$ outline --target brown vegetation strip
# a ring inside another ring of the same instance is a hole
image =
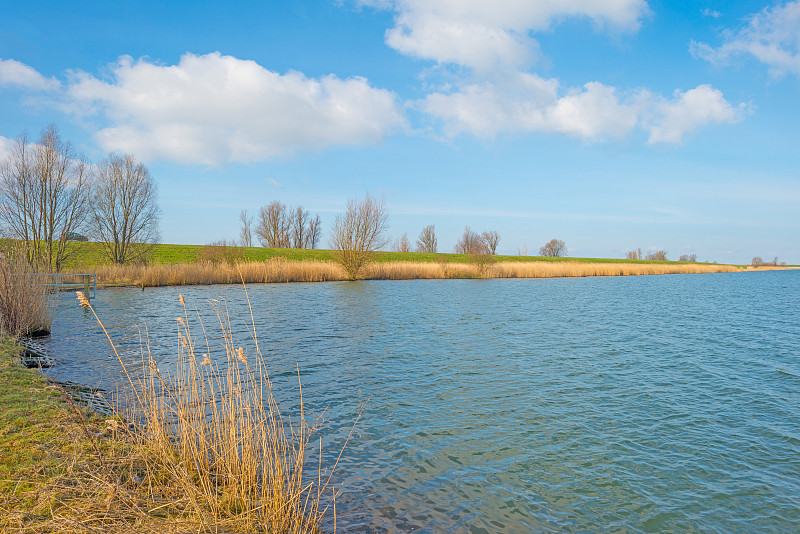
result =
[[[737,272],[742,269],[732,265],[700,264],[683,264],[544,262],[493,262],[485,257],[468,264],[445,262],[434,263],[420,262],[385,262],[368,264],[360,278],[395,280],[461,278],[534,278],[643,275],[697,273]],[[95,268],[101,284],[114,285],[160,286],[246,283],[313,282],[346,280],[349,276],[339,264],[325,261],[291,261],[280,258],[275,258],[264,262],[220,263],[202,262],[189,264],[101,266]]]

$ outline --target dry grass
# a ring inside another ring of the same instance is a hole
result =
[[[8,252],[0,252],[0,332],[15,337],[25,336],[42,332],[49,332],[52,320],[49,297],[44,284],[44,277],[35,276],[21,252],[12,250]]]
[[[218,367],[208,355],[212,350],[204,331],[200,340],[193,337],[184,305],[184,316],[177,318],[180,346],[175,374],[161,370],[144,347],[142,372],[134,377],[119,358],[127,388],[125,399],[118,411],[120,417],[107,421],[106,438],[76,410],[86,434],[83,441],[90,443],[55,475],[33,484],[33,489],[0,502],[0,532],[51,532],[172,533],[203,532],[228,533],[317,533],[327,509],[320,504],[325,492],[335,507],[335,496],[328,484],[335,465],[326,474],[321,463],[307,462],[314,452],[311,437],[314,428],[307,423],[300,391],[299,413],[288,419],[281,413],[253,330],[254,349],[250,354],[234,342],[225,303],[211,301],[219,318],[224,362]],[[79,292],[80,304],[94,313],[88,300]]]
[[[238,283],[304,282],[316,282],[346,279],[346,273],[340,266],[332,262],[320,261],[308,261],[296,262],[279,258],[275,258],[264,262],[225,263],[205,262],[158,265],[107,265],[94,268],[100,282],[104,284],[121,285],[143,285],[148,287],[184,285],[229,284]]]
[[[459,278],[527,278],[641,275],[692,273],[733,272],[741,269],[732,265],[700,264],[643,263],[521,262],[488,262],[475,261],[468,263],[449,262],[444,255],[439,263],[402,261],[392,262],[374,262],[363,267],[359,278],[393,280]],[[148,286],[222,284],[238,283],[243,280],[247,283],[300,282],[314,282],[348,280],[348,275],[338,263],[323,261],[292,261],[274,257],[266,262],[222,263],[204,262],[185,264],[142,266],[138,265],[97,267],[98,278],[101,284],[114,285],[141,285]]]
[[[679,274],[738,272],[742,269],[732,265],[686,264],[612,263],[574,263],[564,262],[560,263],[534,262],[527,263],[505,262],[493,265],[489,270],[488,276],[498,278],[540,278],[563,277],[612,276]]]

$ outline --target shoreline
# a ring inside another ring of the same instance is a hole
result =
[[[470,263],[444,261],[436,262],[412,262],[408,261],[374,262],[365,266],[358,280],[470,279],[507,278],[546,278],[680,274],[694,274],[744,272],[749,270],[735,265],[672,263],[603,263],[572,261],[494,261],[489,257],[481,257]],[[283,258],[273,258],[266,261],[227,263],[198,262],[155,265],[103,265],[87,268],[97,274],[99,287],[147,287],[255,283],[321,282],[348,280],[347,274],[339,264],[329,261],[308,260],[294,261]]]

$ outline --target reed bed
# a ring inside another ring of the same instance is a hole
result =
[[[494,262],[491,257],[479,257],[474,261],[466,263],[449,262],[445,260],[437,262],[375,262],[368,264],[362,269],[359,279],[399,280],[461,278],[530,278],[643,275],[697,273],[735,272],[742,269],[731,265],[657,263],[597,263],[567,262]],[[246,283],[315,282],[348,280],[347,273],[339,264],[327,261],[293,261],[280,258],[274,258],[264,262],[218,263],[202,262],[189,264],[102,266],[96,268],[100,283],[108,285],[127,285],[156,286]]]
[[[732,272],[738,272],[742,269],[731,265],[688,264],[610,263],[577,263],[563,262],[559,263],[537,262],[505,262],[492,265],[488,271],[487,276],[497,278],[542,278],[565,277],[610,276],[624,276],[647,275],[711,273]]]
[[[52,311],[50,307],[50,300],[43,277],[36,275],[30,267],[21,251],[11,251],[5,253],[0,252],[0,333],[14,337],[29,336],[50,331],[52,320]]]
[[[57,478],[37,490],[25,510],[1,504],[0,531],[10,527],[16,532],[186,533],[191,532],[297,534],[319,533],[324,516],[332,514],[335,531],[335,494],[329,483],[335,465],[325,472],[322,465],[322,452],[311,444],[315,426],[307,422],[300,388],[299,413],[292,418],[282,415],[253,329],[254,349],[248,351],[235,343],[225,302],[211,301],[219,319],[221,346],[211,347],[204,325],[199,339],[194,337],[182,295],[183,315],[177,318],[179,344],[177,365],[173,374],[160,368],[144,344],[142,350],[142,370],[132,374],[108,337],[120,365],[126,386],[115,418],[106,421],[109,440],[97,436],[94,425],[81,420],[92,446],[87,458],[78,454]],[[87,298],[78,291],[80,304],[97,316]],[[208,354],[213,351],[219,353],[214,364]],[[320,462],[309,461],[318,452]],[[320,502],[331,502],[332,511]]]
[[[320,282],[346,279],[346,274],[339,264],[325,261],[291,261],[281,258],[274,258],[264,262],[218,263],[209,262],[185,263],[161,265],[105,265],[92,268],[97,274],[101,284],[112,285],[138,285],[150,287],[168,286],[248,283],[305,282]]]

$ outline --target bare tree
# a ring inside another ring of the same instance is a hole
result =
[[[248,216],[247,210],[242,210],[240,213],[240,220],[242,223],[242,227],[240,231],[240,238],[241,246],[246,247],[252,247],[252,228],[253,218],[250,216]]]
[[[760,257],[757,256],[752,258],[751,263],[752,267],[757,267],[762,265],[766,262]]]
[[[351,280],[355,280],[360,270],[369,260],[372,253],[385,245],[386,241],[384,235],[388,225],[388,215],[383,201],[378,201],[367,195],[363,200],[349,199],[345,214],[337,216],[332,230],[331,247],[335,252],[335,257],[343,266]]]
[[[259,221],[255,231],[263,247],[284,248],[290,248],[290,243],[291,219],[287,212],[287,207],[279,201],[274,201],[268,205],[261,207],[259,213]]]
[[[642,257],[642,252],[641,248],[636,249],[638,250],[633,250],[626,253],[626,258],[628,259],[637,260],[641,260],[643,256]]]
[[[308,235],[308,243],[307,247],[311,249],[316,249],[319,243],[321,236],[321,221],[318,213],[315,217],[309,220]]]
[[[41,268],[59,271],[73,251],[69,235],[81,230],[87,215],[86,199],[88,191],[88,166],[77,156],[71,143],[63,141],[56,126],[52,124],[44,128],[37,143],[31,144],[25,134],[21,135],[14,144],[10,153],[0,165],[0,219],[6,226],[12,237],[22,242],[28,262],[35,269]]]
[[[559,257],[566,256],[567,249],[564,241],[554,238],[549,241],[543,246],[539,250],[539,255],[549,257]]]
[[[410,252],[410,242],[407,233],[404,233],[400,238],[396,240],[393,246],[393,249],[398,252]]]
[[[692,254],[690,255],[681,255],[679,259],[679,261],[686,262],[696,262],[696,254]]]
[[[663,261],[667,260],[667,252],[664,250],[658,250],[660,251],[655,251],[647,254],[645,259],[650,261],[657,260]]]
[[[308,244],[308,239],[309,235],[308,228],[310,220],[309,212],[301,207],[303,206],[299,206],[293,210],[291,217],[291,223],[292,245],[293,248],[302,249],[306,248]]]
[[[435,232],[435,225],[431,224],[423,228],[419,235],[416,245],[416,252],[436,253],[438,250],[438,244]]]
[[[495,255],[497,246],[500,240],[500,234],[496,231],[493,230],[491,231],[482,232],[481,237],[490,255]]]
[[[484,242],[481,236],[471,230],[469,226],[466,226],[463,234],[454,247],[457,254],[486,254],[488,251]]]
[[[142,258],[147,255],[158,240],[158,229],[160,212],[157,201],[157,187],[148,169],[131,155],[123,155],[111,154],[99,165],[92,193],[89,198],[90,212],[90,232],[103,244],[106,255],[114,263],[121,264]]]

